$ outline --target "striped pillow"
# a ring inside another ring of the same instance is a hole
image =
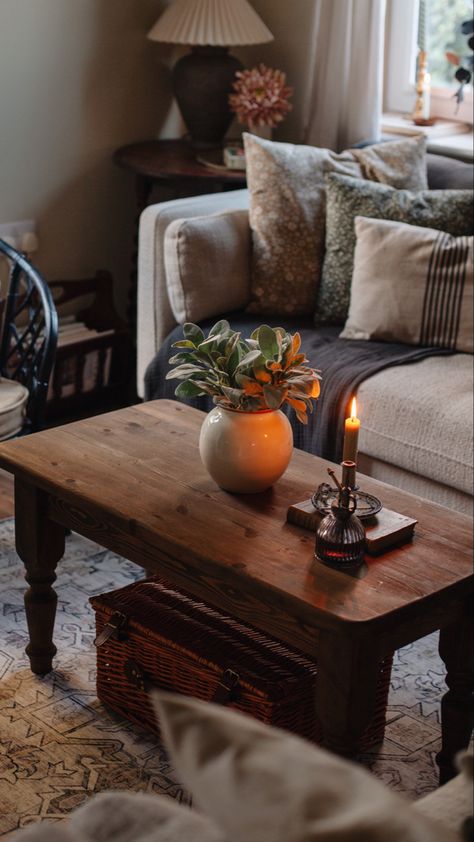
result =
[[[433,346],[473,353],[473,236],[456,237],[438,230],[385,220],[373,219],[357,216],[355,220],[356,244],[348,319],[341,334],[341,338],[352,339],[398,341],[416,345]]]

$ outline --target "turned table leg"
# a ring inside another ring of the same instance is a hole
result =
[[[29,585],[25,595],[25,608],[30,641],[25,651],[29,657],[32,671],[38,674],[48,673],[52,667],[52,659],[56,652],[56,648],[53,643],[53,632],[57,600],[56,594],[52,586],[56,578],[55,569],[64,552],[65,540],[65,532],[64,528],[48,519],[46,513],[46,494],[35,487],[16,479],[15,484],[15,517],[16,549],[26,568],[25,578]]]
[[[440,772],[440,785],[448,781],[458,773],[453,761],[456,753],[468,746],[474,722],[473,707],[474,644],[472,630],[470,609],[468,605],[458,621],[440,630],[439,652],[447,670],[446,682],[448,690],[441,701],[442,747],[436,758]]]
[[[318,665],[318,675],[316,685],[316,712],[321,726],[324,746],[337,753],[350,756],[359,752],[361,738],[369,724],[375,709],[377,688],[380,671],[379,663],[380,657],[370,646],[368,641],[351,636],[350,631],[340,635],[321,631],[318,643],[317,657]]]

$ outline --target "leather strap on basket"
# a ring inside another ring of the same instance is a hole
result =
[[[240,677],[236,672],[230,669],[226,669],[223,673],[218,683],[215,693],[211,700],[214,704],[227,705],[235,696]],[[153,682],[146,674],[137,661],[133,659],[129,659],[125,662],[124,669],[125,675],[131,684],[137,689],[141,691],[147,692],[153,689],[157,689]]]
[[[108,641],[110,638],[120,640],[124,638],[124,628],[127,623],[127,617],[122,612],[116,611],[111,616],[104,626],[101,632],[98,634],[94,640],[94,645],[98,648]]]
[[[218,684],[213,697],[211,701],[216,704],[225,705],[227,704],[235,697],[238,683],[240,679],[239,675],[234,671],[230,669],[226,669],[223,674]]]

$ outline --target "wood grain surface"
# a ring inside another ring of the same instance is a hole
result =
[[[133,143],[116,150],[114,154],[114,162],[120,166],[142,176],[163,181],[173,181],[177,178],[193,180],[211,183],[215,181],[232,184],[236,187],[245,187],[246,183],[245,172],[228,169],[215,169],[199,162],[196,157],[196,151],[184,140],[172,139],[170,140],[152,140]]]
[[[55,649],[52,640],[56,598],[53,588],[56,564],[61,557],[65,531],[68,527],[175,583],[200,598],[318,658],[319,672],[316,690],[317,713],[328,748],[353,754],[374,710],[379,661],[392,650],[441,628],[440,652],[448,670],[442,752],[439,757],[442,781],[454,774],[453,755],[464,746],[472,724],[470,697],[473,656],[472,638],[467,633],[473,582],[472,519],[359,475],[361,488],[379,497],[385,506],[419,521],[412,542],[370,558],[356,574],[331,569],[314,559],[314,536],[285,521],[289,504],[309,497],[317,485],[327,478],[327,462],[295,449],[288,471],[273,488],[259,495],[235,495],[220,490],[202,467],[197,444],[204,414],[179,403],[162,400],[131,407],[0,444],[0,466],[15,474],[16,504],[15,518],[17,550],[25,565],[29,587],[25,600],[30,636],[28,651],[33,671],[48,672]]]
[[[167,553],[203,574],[212,575],[218,569],[226,580],[257,594],[270,587],[278,603],[298,612],[302,621],[317,613],[324,626],[333,627],[345,622],[358,624],[378,620],[396,611],[410,616],[422,600],[430,599],[433,609],[441,592],[445,607],[447,591],[457,594],[472,582],[472,525],[470,519],[375,481],[360,478],[363,489],[378,495],[388,507],[419,519],[413,542],[368,561],[356,577],[331,569],[314,560],[313,537],[284,521],[289,503],[306,498],[326,476],[326,462],[296,449],[288,472],[272,489],[260,495],[234,495],[218,489],[200,462],[197,445],[202,413],[175,402],[156,401],[50,430],[0,446],[0,465],[51,494],[51,518],[65,520],[69,506],[91,524],[90,528],[106,546],[108,537],[98,533],[114,528],[153,551]]]

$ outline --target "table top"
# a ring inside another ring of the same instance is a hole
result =
[[[116,150],[113,156],[115,163],[140,175],[148,178],[173,181],[177,178],[209,182],[216,182],[234,184],[236,188],[246,186],[246,177],[244,172],[207,166],[198,160],[198,154],[187,141],[180,139],[170,140],[151,140],[129,144]],[[199,156],[206,158],[206,154],[204,150]]]
[[[307,499],[319,483],[327,479],[327,462],[295,449],[289,469],[271,490],[255,495],[233,495],[218,488],[202,466],[198,450],[198,437],[204,414],[175,401],[159,400],[80,421],[0,444],[0,466],[47,493],[97,517],[146,546],[198,569],[206,579],[217,575],[231,588],[244,587],[246,594],[272,594],[273,603],[304,622],[317,616],[325,627],[373,623],[396,613],[416,617],[420,604],[428,601],[441,612],[439,600],[467,596],[472,579],[472,519],[360,475],[361,488],[380,497],[388,508],[419,519],[413,542],[368,559],[356,576],[330,568],[314,559],[314,535],[285,521],[288,505]]]

